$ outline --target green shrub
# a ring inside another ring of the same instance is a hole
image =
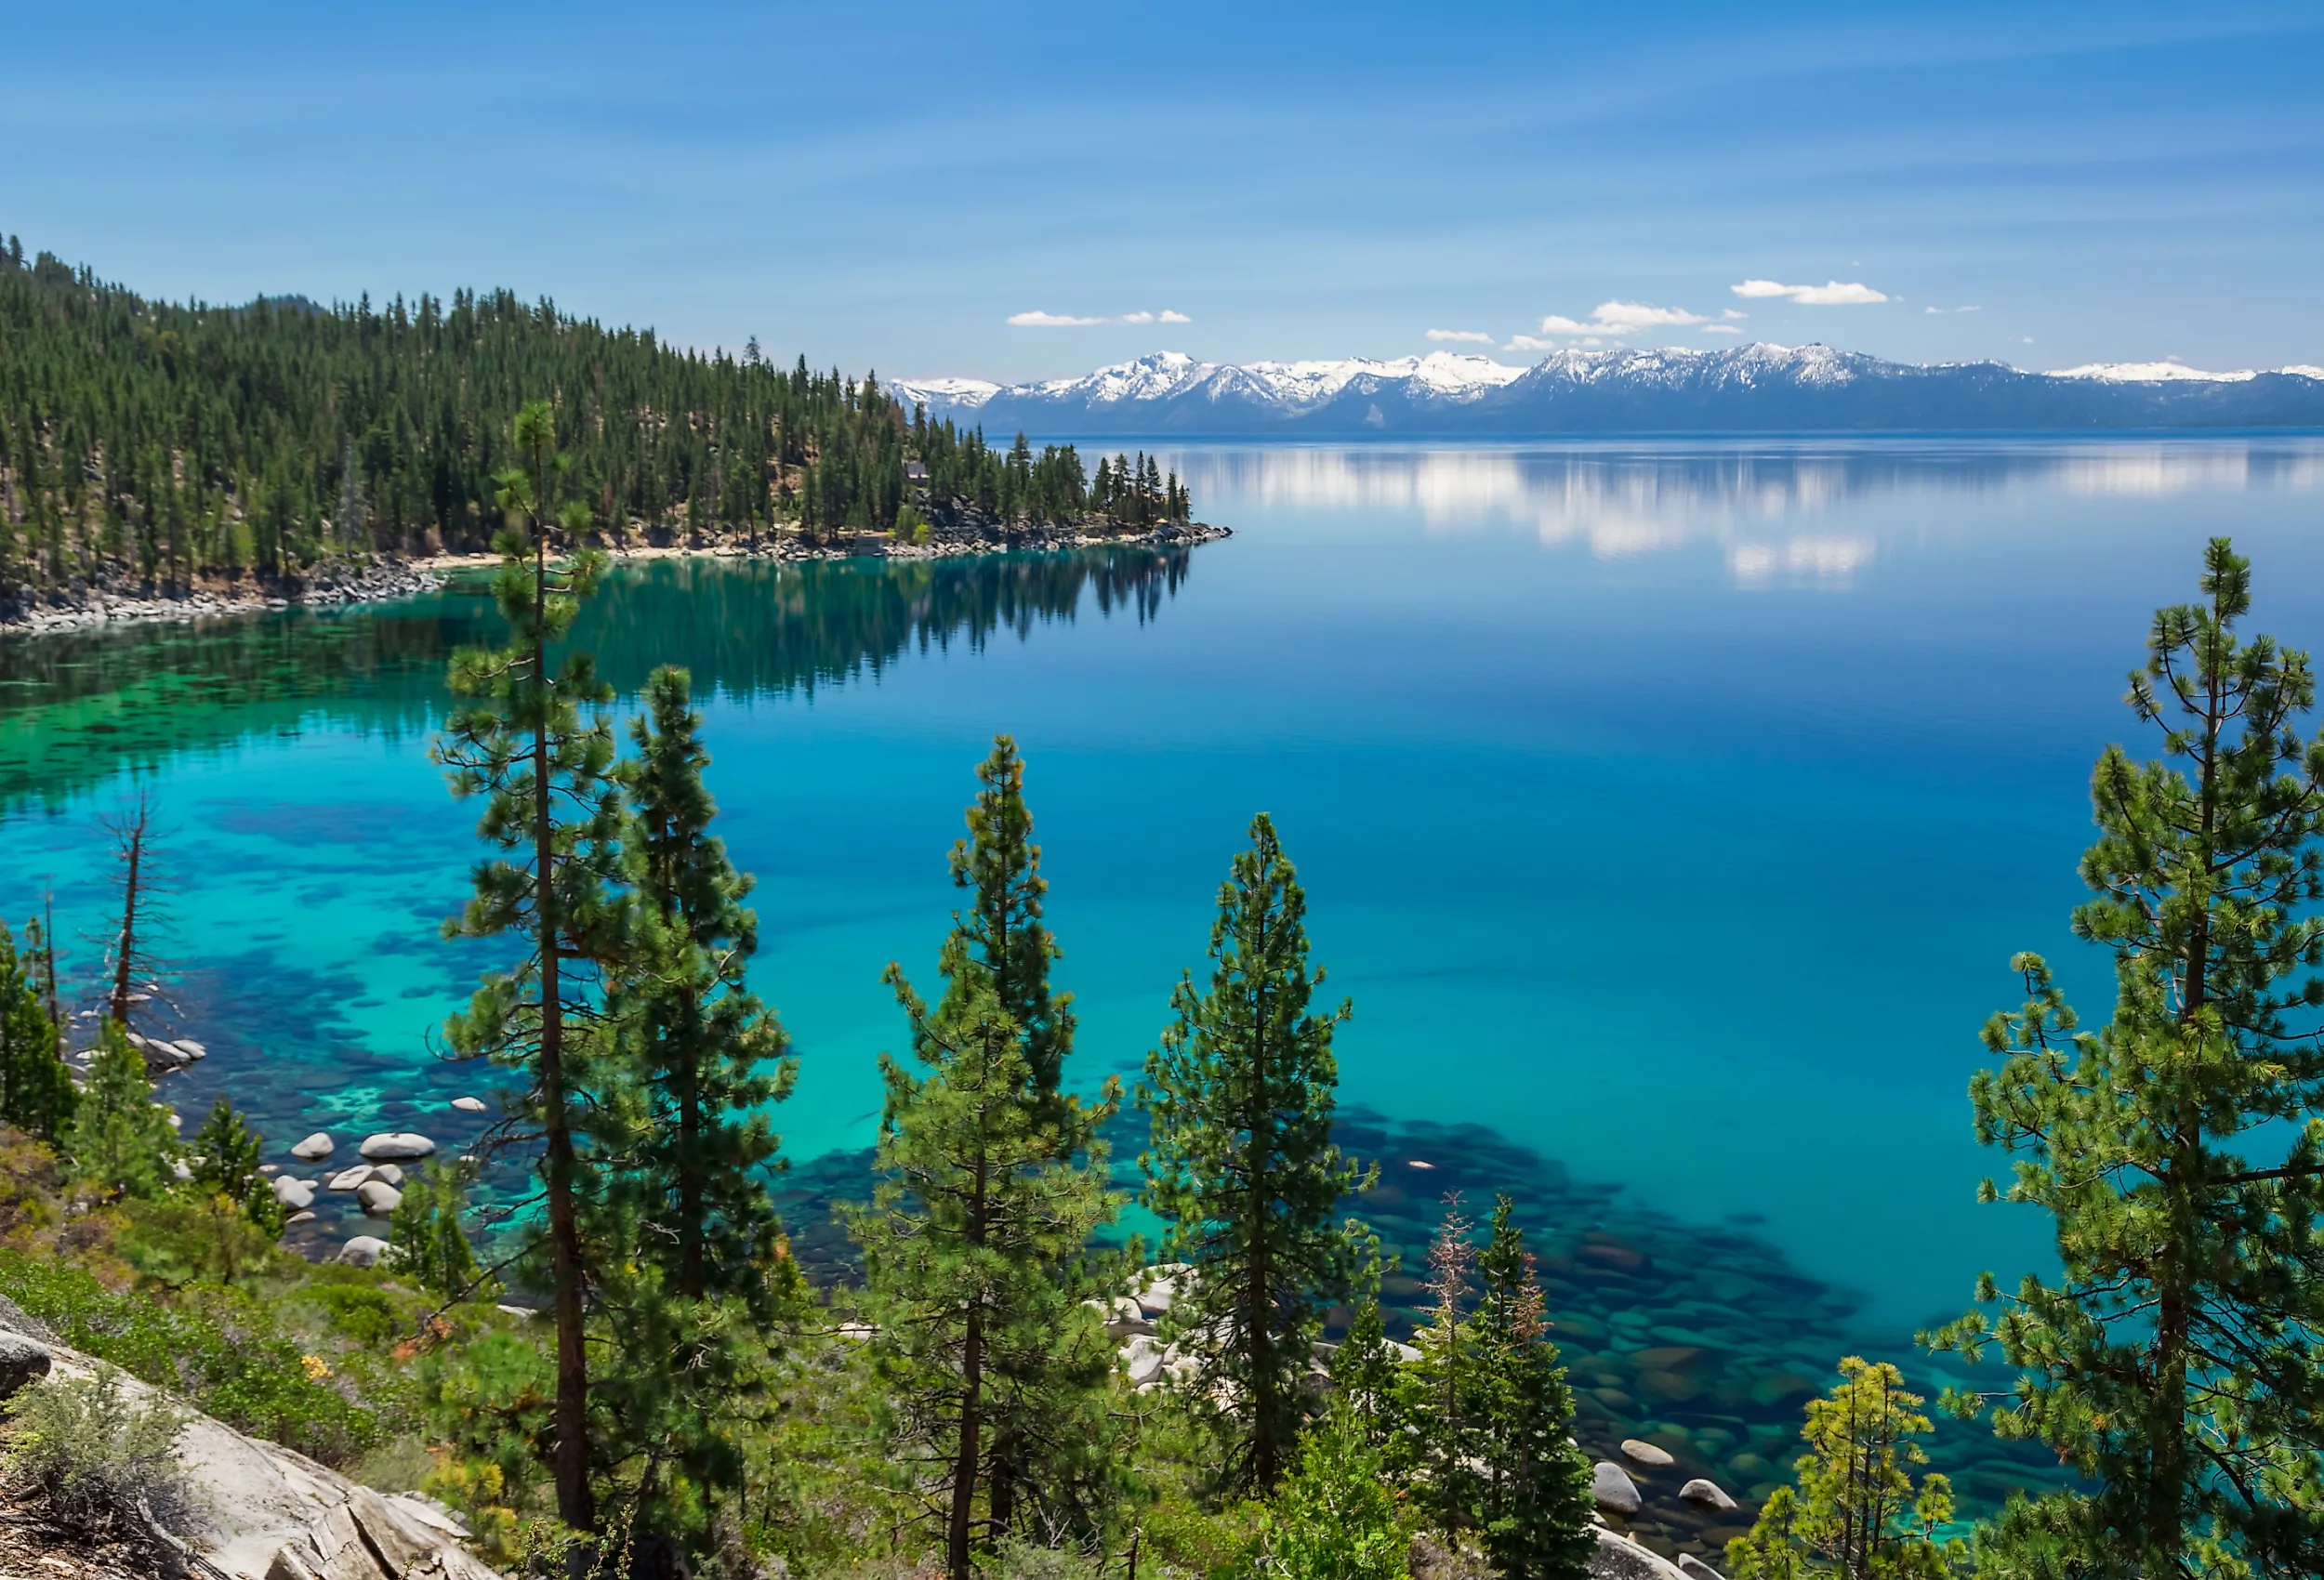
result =
[[[50,1522],[96,1541],[124,1544],[146,1553],[161,1568],[174,1567],[175,1551],[153,1534],[153,1525],[183,1537],[200,1524],[199,1506],[175,1450],[186,1418],[159,1396],[138,1397],[124,1386],[121,1372],[102,1367],[93,1378],[52,1376],[22,1391],[9,1407],[12,1426],[0,1463],[12,1491],[35,1491],[45,1499]]]
[[[65,1343],[120,1367],[143,1381],[184,1392],[200,1409],[250,1434],[272,1439],[327,1463],[344,1463],[388,1434],[376,1412],[352,1402],[331,1384],[332,1368],[278,1330],[273,1299],[229,1289],[189,1291],[168,1305],[148,1294],[108,1290],[87,1269],[67,1261],[0,1249],[0,1290],[57,1331]]]

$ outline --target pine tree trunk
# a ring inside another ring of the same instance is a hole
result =
[[[973,1508],[981,1451],[981,1397],[984,1332],[982,1301],[971,1302],[963,1338],[961,1421],[955,1465],[947,1535],[948,1580],[975,1580],[972,1555]],[[967,1239],[971,1247],[981,1247],[984,1242],[987,1178],[987,1162],[981,1149],[977,1160]]]
[[[1248,1087],[1250,1101],[1245,1119],[1248,1138],[1246,1168],[1248,1192],[1248,1269],[1245,1320],[1250,1351],[1253,1423],[1251,1470],[1258,1491],[1272,1492],[1279,1472],[1280,1446],[1275,1439],[1279,1403],[1270,1330],[1272,1264],[1266,1165],[1272,1118],[1268,1076],[1267,995],[1264,974],[1255,1005],[1253,1062]],[[1271,969],[1273,962],[1261,917],[1261,959]]]
[[[697,1023],[695,996],[690,985],[684,994],[684,1023],[689,1030],[681,1058],[680,1137],[678,1164],[681,1246],[680,1291],[690,1299],[703,1299],[706,1284],[705,1265],[704,1178],[706,1165],[702,1153],[703,1123],[699,1041],[690,1034]]]
[[[560,922],[555,911],[549,748],[546,717],[536,721],[533,744],[536,910],[541,966],[541,1016],[540,1070],[546,1137],[547,1204],[550,1225],[557,1351],[554,1473],[560,1519],[578,1532],[594,1528],[588,1435],[587,1360],[584,1340],[583,1271],[575,1196],[576,1160],[564,1081],[560,965]],[[548,688],[546,641],[536,623],[532,655],[535,680],[546,710]],[[546,610],[545,532],[536,541],[535,609]]]
[[[130,828],[126,852],[126,866],[122,923],[119,936],[115,978],[110,1008],[110,1019],[125,1028],[128,1020],[141,863],[147,820],[144,805],[139,805]]]

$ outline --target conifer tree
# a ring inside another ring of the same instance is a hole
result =
[[[222,1195],[240,1206],[255,1226],[270,1235],[280,1235],[285,1214],[260,1167],[264,1143],[222,1093],[217,1099],[207,1118],[193,1139],[188,1162],[191,1186],[202,1195]]]
[[[1734,1580],[1801,1580],[1824,1574],[1844,1580],[1939,1580],[1960,1572],[1967,1554],[1964,1544],[1941,1534],[1954,1515],[1949,1485],[1943,1475],[1929,1474],[1915,1484],[1913,1470],[1928,1459],[1918,1440],[1932,1429],[1928,1417],[1918,1413],[1922,1398],[1906,1390],[1897,1368],[1848,1356],[1839,1365],[1842,1379],[1826,1397],[1808,1402],[1802,1435],[1810,1450],[1795,1463],[1796,1487],[1778,1488],[1763,1505],[1750,1534],[1729,1543],[1728,1562]]]
[[[468,1177],[463,1166],[430,1161],[406,1180],[390,1221],[389,1265],[412,1278],[420,1287],[447,1299],[457,1299],[476,1286],[481,1272],[462,1222],[466,1211]]]
[[[1172,995],[1177,1020],[1148,1060],[1142,1095],[1152,1113],[1152,1142],[1141,1161],[1148,1176],[1146,1202],[1168,1221],[1163,1255],[1193,1266],[1192,1290],[1174,1303],[1166,1322],[1169,1336],[1205,1355],[1205,1374],[1228,1385],[1205,1395],[1231,1448],[1231,1480],[1264,1491],[1281,1475],[1306,1413],[1303,1381],[1325,1310],[1353,1295],[1372,1248],[1359,1226],[1334,1218],[1340,1198],[1369,1182],[1330,1142],[1337,1074],[1330,1037],[1350,1007],[1314,1015],[1309,1004],[1325,973],[1309,971],[1304,894],[1265,813],[1250,825],[1252,849],[1235,858],[1209,941],[1213,966],[1208,988],[1198,990],[1189,973]]]
[[[606,1419],[607,1455],[645,1466],[633,1483],[630,1529],[700,1546],[707,1534],[708,1499],[740,1487],[746,1456],[739,1430],[763,1391],[772,1329],[799,1291],[769,1193],[779,1149],[764,1108],[788,1096],[797,1072],[779,1022],[744,984],[745,966],[756,944],[756,916],[742,904],[751,887],[709,831],[716,809],[702,776],[708,762],[685,670],[661,667],[648,679],[648,713],[632,725],[638,753],[622,772],[630,822],[624,853],[637,910],[626,958],[608,975],[609,1048],[622,1071],[600,1087],[619,1090],[619,1100],[601,1102],[591,1125],[607,1157],[618,1160],[618,1185],[597,1210],[593,1235],[613,1252],[600,1284],[609,1356],[596,1385]]]
[[[74,1176],[112,1197],[152,1198],[161,1195],[171,1182],[177,1142],[165,1111],[152,1101],[152,1086],[142,1053],[131,1045],[117,1021],[100,1021],[98,1041],[73,1116],[59,1139],[60,1149],[71,1163]]]
[[[1051,993],[1049,965],[1062,954],[1042,919],[1047,884],[1039,870],[1040,849],[1031,841],[1033,823],[1023,793],[1023,762],[1011,736],[1002,734],[977,772],[982,787],[968,812],[969,836],[956,842],[949,859],[953,883],[971,896],[966,911],[954,913],[956,935],[963,945],[957,965],[962,984],[974,977],[989,984],[999,1007],[1017,1026],[1033,1082],[1041,1092],[1056,1092],[1076,1030],[1069,993]]]
[[[2038,1439],[2089,1481],[2004,1520],[1987,1551],[1997,1573],[2059,1560],[2089,1576],[2324,1573],[2324,1371],[2316,1359],[2323,1327],[2324,1045],[2317,1038],[2324,923],[2311,909],[2324,894],[2324,743],[2298,732],[2316,698],[2307,654],[2235,633],[2251,602],[2250,566],[2223,537],[2208,545],[2199,602],[2159,611],[2127,700],[2139,722],[2161,729],[2162,760],[2139,763],[2110,744],[2093,775],[2098,839],[2082,859],[2081,876],[2097,896],[2074,913],[2075,932],[2114,954],[2117,1006],[2103,1030],[2083,1033],[2039,955],[2016,956],[2029,996],[2017,1015],[1995,1015],[1983,1035],[2001,1068],[1979,1073],[1971,1089],[1980,1139],[2017,1154],[2007,1201],[2040,1205],[2054,1218],[2061,1275],[2027,1278],[2009,1298],[1982,1278],[1978,1309],[1931,1339],[1974,1359],[1991,1342],[2020,1379],[1991,1414],[2000,1436]],[[1967,1415],[1994,1400],[1953,1394],[1948,1402]]]
[[[479,835],[500,855],[477,866],[474,897],[446,934],[480,938],[514,933],[525,949],[516,968],[488,977],[467,1010],[447,1021],[448,1041],[464,1057],[488,1057],[524,1074],[521,1111],[537,1126],[558,1352],[554,1458],[559,1517],[578,1531],[593,1530],[585,1316],[588,1275],[580,1227],[586,1195],[593,1190],[575,1140],[587,1096],[578,1086],[567,1023],[585,998],[587,967],[618,953],[617,911],[606,890],[618,867],[621,816],[611,731],[602,716],[583,714],[612,700],[587,653],[574,653],[552,672],[548,648],[566,634],[601,571],[601,555],[587,550],[558,565],[548,559],[552,525],[576,542],[589,522],[586,506],[554,504],[563,467],[548,403],[535,401],[517,415],[512,440],[524,464],[501,473],[499,501],[510,523],[500,535],[495,599],[511,632],[506,648],[460,650],[451,662],[450,689],[462,700],[432,750],[458,797],[486,797]]]
[[[1429,1250],[1426,1287],[1433,1297],[1430,1323],[1414,1335],[1421,1360],[1403,1373],[1398,1408],[1416,1428],[1416,1450],[1427,1508],[1444,1529],[1459,1529],[1472,1522],[1479,1503],[1483,1442],[1478,1415],[1477,1340],[1469,1307],[1477,1258],[1472,1221],[1463,1210],[1459,1192],[1446,1196],[1445,1214]]]
[[[1094,1103],[1060,1091],[1059,1010],[1040,985],[1007,976],[1010,961],[1046,962],[1052,950],[1037,924],[1037,853],[1026,842],[1020,762],[1005,738],[983,768],[968,850],[955,852],[955,871],[972,874],[978,901],[957,920],[939,958],[947,991],[931,1012],[893,965],[887,974],[910,1021],[920,1076],[883,1055],[886,1091],[874,1202],[850,1219],[865,1256],[869,1309],[879,1325],[877,1362],[892,1392],[898,1456],[921,1467],[952,1580],[970,1580],[978,1551],[1037,1510],[1050,1528],[1094,1528],[1108,1490],[1106,1397],[1116,1356],[1096,1312],[1082,1304],[1101,1289],[1100,1265],[1087,1250],[1091,1233],[1116,1217],[1121,1199],[1107,1189],[1101,1126],[1118,1111],[1119,1084],[1110,1079]],[[1002,993],[1050,1013],[1048,1022],[1025,1026],[1010,1011]]]
[[[59,1029],[44,998],[43,970],[49,968],[45,941],[37,925],[27,928],[27,947],[20,952],[5,924],[0,924],[0,1120],[37,1139],[53,1142],[71,1119],[76,1099],[70,1070],[60,1056]]]
[[[1580,1580],[1595,1544],[1589,1530],[1592,1511],[1591,1466],[1569,1439],[1573,1403],[1556,1350],[1546,1338],[1545,1300],[1506,1192],[1498,1198],[1487,1244],[1478,1257],[1482,1298],[1475,1321],[1477,1418],[1483,1471],[1475,1517],[1486,1550],[1503,1580]]]
[[[768,1192],[780,1147],[764,1110],[789,1096],[798,1072],[780,1022],[744,984],[745,968],[757,944],[756,915],[743,905],[753,884],[730,862],[722,841],[708,833],[717,808],[702,777],[710,757],[700,741],[701,714],[692,706],[688,672],[667,666],[654,670],[646,687],[649,713],[632,725],[637,754],[623,776],[631,822],[626,857],[644,917],[610,1012],[627,1050],[634,1050],[646,1099],[646,1122],[629,1152],[635,1179],[646,1193],[640,1252],[661,1266],[671,1291],[688,1299],[741,1295],[763,1315],[780,1226]]]
[[[1386,1337],[1374,1274],[1369,1275],[1354,1308],[1344,1339],[1333,1354],[1330,1366],[1334,1395],[1348,1409],[1350,1419],[1370,1447],[1382,1450],[1402,1442],[1403,1435],[1397,1429],[1398,1357]]]

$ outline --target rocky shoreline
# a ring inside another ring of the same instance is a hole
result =
[[[496,561],[492,554],[467,554],[319,567],[299,580],[247,581],[176,590],[148,582],[126,589],[120,584],[80,584],[36,600],[20,596],[0,599],[0,636],[42,636],[132,622],[189,621],[276,611],[390,601],[437,590],[456,572],[488,567]],[[1115,546],[1157,547],[1187,546],[1231,537],[1231,529],[1203,523],[1173,524],[1139,533],[1091,533],[1067,528],[1007,529],[983,522],[940,529],[924,544],[899,543],[877,533],[837,544],[810,545],[789,536],[725,539],[689,544],[613,546],[607,550],[616,561],[676,558],[756,559],[781,561],[830,560],[869,557],[910,560],[930,560],[995,553],[1054,551]]]

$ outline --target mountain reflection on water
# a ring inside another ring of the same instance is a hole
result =
[[[262,734],[292,735],[318,710],[333,723],[391,738],[432,728],[442,709],[446,662],[456,647],[497,639],[501,630],[483,574],[469,573],[433,597],[353,611],[303,611],[96,629],[0,642],[0,810],[32,803],[56,808],[125,767],[147,770],[174,757],[218,750]],[[1044,622],[1073,619],[1085,605],[1147,622],[1185,580],[1192,549],[1124,546],[1066,553],[984,556],[923,560],[768,561],[671,560],[621,564],[585,611],[574,636],[621,695],[634,695],[657,664],[687,665],[705,695],[788,694],[880,672],[906,652],[964,645],[973,651],[1004,630],[1024,637]]]

